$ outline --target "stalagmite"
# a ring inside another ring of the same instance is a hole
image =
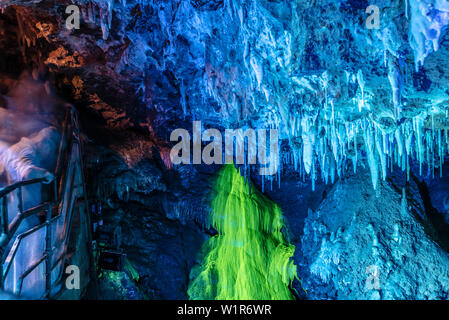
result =
[[[191,299],[294,299],[289,287],[292,281],[297,277],[297,271],[292,259],[295,248],[286,241],[281,231],[283,227],[283,220],[280,208],[255,189],[250,194],[241,176],[232,165],[227,165],[222,169],[216,182],[215,190],[216,194],[212,200],[211,225],[217,230],[218,234],[207,241],[203,248],[204,258],[202,263],[192,270],[188,294]]]

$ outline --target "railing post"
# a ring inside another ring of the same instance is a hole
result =
[[[52,201],[56,203],[57,201],[58,203],[58,181],[57,183],[58,179],[56,177],[53,182],[53,197]]]
[[[22,187],[23,189],[22,185],[17,189],[18,195],[18,199],[19,201],[18,206],[19,214],[22,214],[23,212],[23,196]]]
[[[4,291],[4,279],[3,272],[4,274],[3,267],[3,263],[1,263],[0,266],[0,290]],[[0,254],[3,255],[3,251],[4,250],[0,249]]]
[[[1,222],[1,227],[0,246],[1,244],[0,251],[0,257],[3,257],[4,250],[3,249],[3,243],[6,239],[8,234],[9,229],[8,222],[8,214],[7,197],[5,196],[0,199],[0,206],[1,216],[0,214]],[[1,260],[0,263],[0,290],[4,290],[3,264]]]
[[[51,227],[52,206],[50,203],[48,206],[46,218],[46,239],[45,237],[46,243],[46,271],[45,275],[46,285],[47,298],[51,297],[50,296],[51,290],[51,285],[52,281],[51,276],[51,271],[52,265],[51,267],[52,247],[52,243],[51,238],[52,240]]]
[[[0,201],[1,201],[0,207],[1,213],[1,220],[2,224],[1,226],[2,238],[7,235],[9,230],[8,211],[7,200],[7,196],[3,196],[5,197],[2,197]]]

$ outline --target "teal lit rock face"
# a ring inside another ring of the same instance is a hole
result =
[[[216,196],[212,201],[211,225],[217,230],[218,234],[207,241],[203,248],[205,256],[201,264],[194,269],[191,274],[192,279],[188,292],[190,299],[249,300],[278,300],[295,299],[289,287],[296,276],[296,267],[293,262],[292,258],[295,248],[286,241],[281,231],[284,225],[281,209],[274,203],[253,187],[250,195],[249,186],[244,184],[244,179],[233,165],[227,165],[220,172],[215,187]]]
[[[399,0],[383,1],[335,0],[261,1],[224,0],[184,1],[175,6],[173,1],[148,1],[76,0],[83,22],[92,26],[71,33],[69,42],[64,35],[55,33],[45,39],[62,45],[61,52],[80,52],[86,61],[98,61],[97,53],[83,44],[98,42],[98,48],[106,58],[109,54],[106,49],[113,44],[121,48],[119,56],[104,64],[104,70],[79,63],[80,75],[89,74],[93,76],[72,79],[75,85],[80,83],[93,104],[111,126],[126,125],[149,129],[151,134],[166,138],[184,120],[192,118],[215,128],[236,128],[250,124],[254,128],[278,128],[283,145],[282,161],[294,166],[300,178],[332,183],[349,171],[354,171],[362,164],[370,167],[372,184],[375,189],[386,178],[394,165],[409,173],[411,162],[418,162],[424,175],[427,171],[439,175],[449,147],[446,133],[449,90],[448,38],[446,27],[449,22],[449,4],[442,0]],[[46,64],[54,64],[57,53],[45,52]],[[18,36],[23,44],[30,42],[30,31],[26,30]],[[108,86],[102,93],[96,92],[99,79]],[[130,84],[124,95],[117,79]],[[14,3],[32,8],[34,4],[16,1]],[[147,126],[150,113],[153,125]],[[141,114],[136,109],[149,110]]]
[[[444,276],[449,270],[448,244],[444,232],[437,236],[439,230],[433,230],[432,224],[428,222],[423,224],[416,216],[424,213],[419,195],[413,194],[416,187],[415,181],[411,181],[403,194],[394,191],[394,184],[382,184],[378,186],[378,197],[369,184],[369,169],[361,170],[356,174],[352,174],[337,182],[317,210],[309,213],[306,219],[301,240],[299,275],[310,299],[317,300],[329,299],[336,300],[410,300],[447,299],[449,290],[449,278]]]

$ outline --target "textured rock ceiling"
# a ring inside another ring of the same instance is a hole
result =
[[[47,68],[55,84],[77,105],[91,109],[103,118],[105,127],[109,130],[122,132],[128,129],[136,131],[125,138],[129,140],[127,154],[138,153],[157,145],[162,157],[166,157],[169,134],[175,128],[191,128],[191,120],[202,120],[204,126],[227,128],[280,128],[286,159],[295,163],[301,173],[316,177],[319,170],[325,182],[342,173],[350,159],[355,165],[358,159],[366,158],[371,169],[374,187],[394,162],[406,171],[410,158],[439,168],[447,150],[448,69],[449,35],[443,30],[449,19],[449,4],[442,0],[383,0],[259,1],[255,0],[127,1],[73,1],[82,9],[81,29],[72,31],[65,28],[65,9],[72,1],[35,1],[0,0],[3,13],[0,18],[4,33],[0,39],[1,47],[8,48],[1,55],[4,64],[33,65],[43,73]],[[375,4],[380,10],[380,29],[366,28],[367,14],[364,9]]]

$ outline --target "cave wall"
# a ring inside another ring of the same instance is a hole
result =
[[[331,199],[352,197],[351,184],[360,186],[357,196],[369,209],[358,218],[380,235],[380,258],[392,271],[389,286],[396,284],[433,256],[445,266],[446,259],[440,249],[433,247],[421,227],[429,214],[440,216],[446,211],[445,194],[430,193],[428,205],[415,208],[422,220],[401,211],[400,196],[403,189],[390,187],[384,163],[393,153],[395,165],[387,166],[391,179],[410,168],[414,177],[425,176],[423,187],[441,189],[428,174],[419,172],[425,148],[436,150],[435,170],[439,170],[447,146],[447,137],[438,145],[436,136],[448,127],[445,118],[448,107],[447,55],[446,6],[440,1],[401,1],[327,1],[255,1],[218,0],[204,1],[105,1],[35,1],[3,0],[0,4],[0,73],[17,78],[25,69],[42,79],[48,79],[59,95],[79,109],[85,134],[88,182],[92,201],[103,203],[104,224],[123,229],[123,248],[141,277],[137,283],[127,280],[127,286],[119,296],[130,298],[186,298],[189,271],[197,261],[196,254],[204,241],[214,232],[207,224],[208,204],[203,199],[219,166],[171,166],[169,133],[176,128],[191,128],[191,120],[201,120],[205,128],[279,128],[283,148],[289,156],[272,188],[263,191],[284,210],[290,240],[297,247],[295,258],[303,283],[294,283],[296,290],[309,298],[444,298],[445,283],[440,283],[440,289],[429,289],[423,274],[400,290],[374,293],[364,291],[362,278],[339,279],[338,273],[364,274],[364,270],[340,268],[323,250],[338,250],[345,260],[355,259],[349,250],[359,250],[371,240],[353,225],[351,214],[358,210],[351,201],[336,209]],[[404,247],[400,255],[413,260],[404,269],[395,271],[399,263],[390,251],[389,228],[395,219],[402,222],[407,233],[403,241],[412,244],[422,238],[425,244],[417,248]],[[74,3],[81,9],[80,29],[67,29],[65,8]],[[367,29],[365,9],[371,4],[381,8],[380,29]],[[423,141],[423,150],[418,151],[417,127],[436,133]],[[378,198],[379,193],[390,195],[395,209],[385,213],[385,201]],[[341,245],[341,237],[348,235],[363,239],[353,244]],[[423,252],[431,246],[429,257],[411,258],[416,252]],[[407,190],[416,202],[422,202],[423,194]],[[252,178],[256,187],[261,189],[261,178],[253,173]],[[344,285],[349,281],[359,286],[350,293]],[[117,297],[105,284],[105,298]],[[432,15],[419,6],[433,5]],[[412,141],[410,149],[405,150],[404,143],[408,138]],[[334,282],[328,282],[330,273],[337,276]],[[359,166],[362,170],[345,180]],[[315,224],[326,225],[317,231]],[[413,28],[421,22],[422,29]],[[316,180],[312,189],[311,176]]]

